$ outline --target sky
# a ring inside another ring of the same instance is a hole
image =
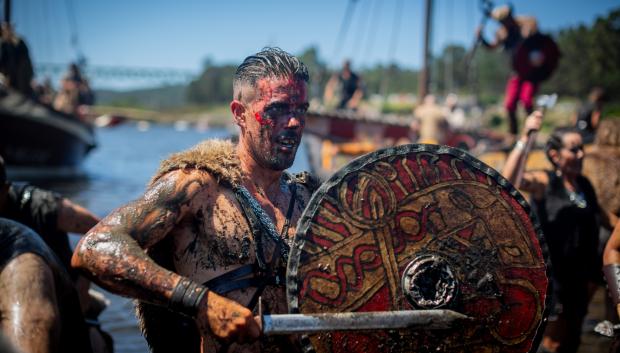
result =
[[[65,64],[74,60],[82,53],[90,67],[110,67],[160,69],[172,69],[199,74],[207,60],[217,64],[238,64],[247,56],[266,46],[277,46],[294,54],[300,54],[312,45],[317,48],[321,59],[333,68],[339,67],[345,58],[352,58],[353,69],[394,62],[406,68],[420,68],[422,56],[424,0],[224,0],[13,0],[12,20],[17,31],[28,43],[33,61],[37,64]],[[516,15],[536,15],[543,33],[581,24],[591,24],[599,16],[604,16],[612,9],[620,7],[619,0],[513,0]],[[438,53],[445,45],[454,43],[470,47],[474,40],[473,34],[482,17],[478,0],[434,0],[432,47]],[[91,77],[91,84],[97,88],[127,89],[166,83],[160,80],[143,80],[118,77]],[[485,29],[488,38],[496,27],[490,22]],[[495,1],[499,6],[507,1]]]

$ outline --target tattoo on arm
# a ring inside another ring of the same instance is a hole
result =
[[[144,249],[151,247],[163,239],[184,216],[184,212],[188,210],[194,193],[204,185],[202,181],[177,172],[166,175],[152,185],[142,197],[125,206],[118,209],[105,218],[84,237],[79,244],[73,259],[73,265],[87,270],[95,282],[116,293],[159,304],[167,304],[175,286],[181,277],[161,267],[145,254]]]

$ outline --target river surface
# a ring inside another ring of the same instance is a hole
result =
[[[203,132],[191,129],[176,129],[171,125],[155,124],[148,127],[129,123],[117,127],[100,129],[97,132],[99,147],[93,151],[84,164],[82,177],[73,179],[39,180],[31,180],[32,183],[61,193],[76,202],[85,206],[98,215],[103,217],[116,208],[136,198],[143,192],[148,181],[157,168],[161,160],[170,154],[187,148],[205,139],[214,138],[227,138],[231,132],[224,129],[212,129]],[[100,316],[101,326],[114,337],[116,353],[145,353],[149,351],[137,327],[132,301],[98,289],[103,292],[112,303]],[[590,317],[584,328],[583,343],[578,353],[601,353],[608,352],[609,340],[593,334],[591,330],[594,323],[602,317],[602,306],[603,291],[599,290],[592,303]],[[309,166],[303,143],[291,171],[308,170]],[[72,242],[76,243],[79,238],[72,234]]]

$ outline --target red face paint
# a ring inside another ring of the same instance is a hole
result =
[[[266,125],[272,126],[274,125],[273,121],[270,119],[263,119],[263,118],[260,113],[256,112],[254,116],[257,122],[262,126],[268,126]]]

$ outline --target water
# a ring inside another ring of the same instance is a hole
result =
[[[190,129],[178,131],[171,125],[152,124],[148,130],[140,131],[146,127],[133,124],[126,124],[114,128],[98,129],[97,134],[99,145],[88,158],[83,166],[84,177],[74,180],[33,180],[32,183],[58,192],[74,201],[86,207],[102,218],[116,208],[138,197],[144,190],[146,185],[158,167],[161,160],[170,154],[188,148],[205,139],[214,138],[227,138],[231,133],[224,129],[214,129],[202,132]],[[115,349],[117,353],[143,353],[149,351],[137,327],[133,309],[133,302],[129,299],[117,296],[104,291],[107,298],[111,300],[111,304],[102,314],[100,318],[103,328],[115,338]],[[298,158],[290,171],[308,170],[308,164],[302,144],[298,153]],[[72,236],[72,243],[77,242],[78,236]]]

